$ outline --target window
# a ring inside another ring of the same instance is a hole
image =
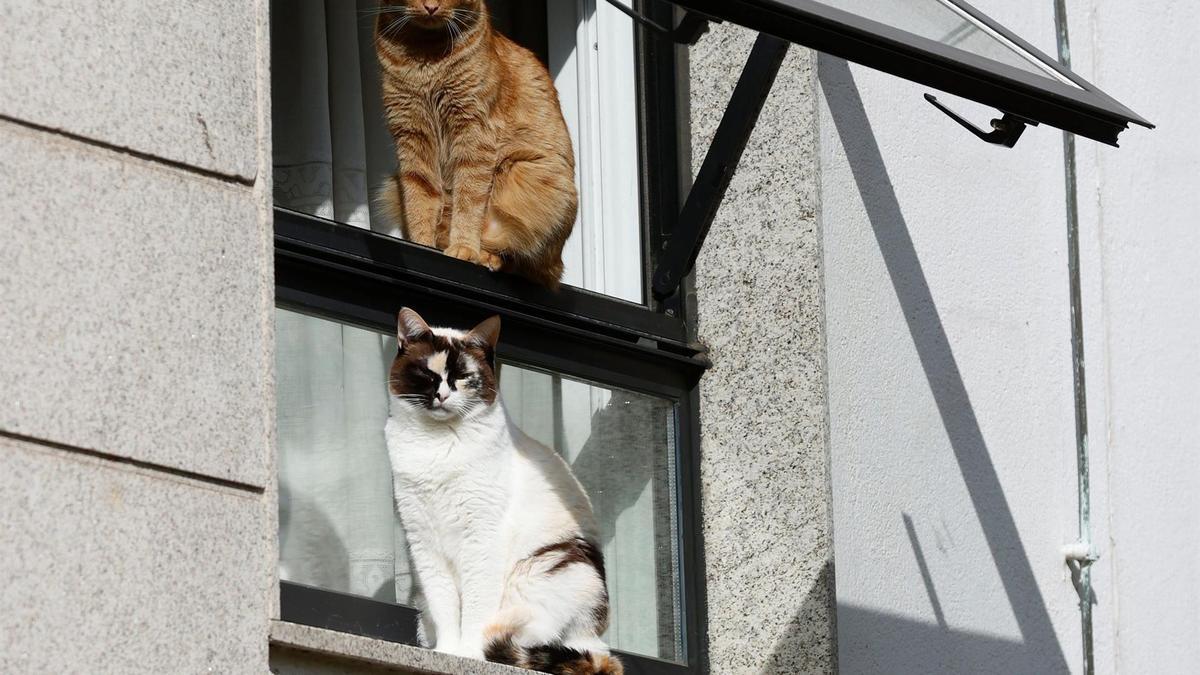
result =
[[[282,309],[277,312],[278,353],[278,423],[280,507],[280,577],[286,581],[387,602],[410,603],[414,589],[401,526],[395,516],[388,458],[381,431],[387,415],[386,376],[396,343],[392,336]],[[675,662],[683,655],[679,567],[676,404],[669,398],[601,385],[509,361],[500,363],[500,387],[507,410],[519,428],[564,455],[591,498],[600,527],[612,604],[608,640],[615,649]]]
[[[603,0],[540,0],[495,0],[489,4],[495,26],[534,52],[547,66],[556,85],[575,151],[580,204],[576,227],[564,250],[565,274],[564,283],[641,304],[644,298],[643,229],[639,207],[636,68],[633,21]],[[397,169],[393,143],[384,125],[374,47],[374,0],[340,3],[306,0],[272,16],[274,64],[282,69],[274,71],[276,205],[398,237],[398,228],[374,208],[374,191]]]
[[[863,0],[675,0],[679,6],[741,25],[998,108],[1023,123],[1044,123],[1115,146],[1118,134],[1131,123],[1151,127],[1144,119],[962,0],[911,0],[888,2]]]
[[[393,354],[396,311],[410,305],[434,325],[467,326],[496,313],[504,320],[499,350],[501,394],[516,425],[562,454],[590,494],[601,527],[611,601],[611,625],[606,638],[634,672],[688,673],[699,669],[704,590],[698,572],[696,383],[706,364],[688,340],[687,318],[679,298],[655,302],[644,289],[655,253],[671,233],[679,205],[675,44],[637,26],[604,0],[490,1],[496,26],[543,58],[554,77],[575,146],[581,209],[576,229],[564,255],[570,272],[557,294],[400,240],[394,227],[374,212],[370,193],[396,168],[392,141],[382,126],[369,0],[302,0],[271,12],[274,121],[281,612],[286,620],[408,643],[416,640],[412,582],[402,528],[394,514],[390,469],[382,432],[387,413],[386,372]],[[669,24],[673,12],[666,4],[646,2],[640,10]]]
[[[673,228],[661,240],[651,284],[652,297],[665,301],[677,296],[698,255],[791,41],[999,108],[1003,113],[988,132],[959,116],[927,92],[925,99],[985,142],[1014,147],[1028,125],[1048,124],[1116,146],[1117,135],[1131,123],[1153,128],[1150,123],[961,0],[913,0],[887,3],[853,0],[671,0],[686,12],[675,30],[643,17],[642,23],[686,42],[698,39],[706,22],[728,20],[760,32]]]

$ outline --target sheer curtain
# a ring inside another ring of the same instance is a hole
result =
[[[281,308],[277,313],[277,360],[280,521],[280,575],[283,580],[395,602],[410,602],[413,585],[402,531],[394,514],[390,468],[382,432],[387,414],[386,373],[396,343],[388,336]],[[671,659],[681,656],[675,514],[674,409],[669,402],[507,364],[501,370],[502,396],[519,427],[564,454],[591,495],[601,526],[612,600],[610,643],[621,649]],[[276,205],[395,236],[395,226],[371,215],[371,191],[396,169],[393,143],[382,122],[371,12],[376,0],[293,0],[275,3],[271,11]],[[563,91],[565,100],[584,97],[579,92]],[[602,226],[598,220],[580,226]]]
[[[388,600],[406,600],[411,586],[402,535],[393,516],[390,469],[381,432],[387,416],[386,365],[395,345],[379,334],[282,310],[277,314],[278,409],[281,575],[286,580]],[[377,90],[372,21],[363,18],[374,0],[294,0],[271,11],[272,35],[275,204],[361,228],[371,228],[370,192],[395,166],[392,142],[383,125],[378,95],[362,95]],[[392,235],[391,225],[380,225],[381,230]]]

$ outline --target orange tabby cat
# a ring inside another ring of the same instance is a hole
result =
[[[382,0],[377,25],[377,52],[382,72],[384,106],[390,131],[397,142],[399,173],[386,184],[380,199],[391,216],[401,223],[405,237],[418,244],[437,247],[450,256],[522,275],[552,288],[557,287],[563,272],[561,253],[575,221],[577,206],[572,146],[552,80],[538,58],[493,29],[483,0]]]

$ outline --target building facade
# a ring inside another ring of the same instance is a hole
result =
[[[697,263],[686,306],[688,341],[700,343],[711,366],[681,403],[696,444],[664,431],[676,476],[695,470],[691,484],[636,493],[613,519],[613,546],[629,564],[618,648],[710,673],[1085,672],[1085,635],[1064,547],[1076,541],[1079,506],[1066,245],[1069,159],[1077,168],[1089,426],[1094,615],[1090,650],[1096,673],[1190,672],[1200,665],[1196,593],[1183,576],[1200,555],[1194,542],[1200,469],[1194,459],[1200,375],[1200,247],[1196,227],[1200,144],[1187,131],[1197,57],[1181,49],[1198,10],[1171,0],[1148,12],[1105,0],[1066,2],[1076,71],[1133,101],[1160,129],[1128,133],[1120,151],[1081,141],[1072,155],[1055,129],[1034,128],[1013,151],[982,145],[920,100],[923,87],[792,46]],[[316,555],[296,548],[297,489],[315,473],[296,462],[292,443],[312,429],[290,427],[297,361],[282,360],[301,329],[280,313],[297,309],[278,246],[281,165],[290,170],[279,126],[303,114],[280,107],[281,74],[305,56],[282,41],[279,2],[93,3],[69,8],[0,0],[8,38],[0,47],[0,197],[8,236],[0,249],[1,360],[0,553],[0,672],[490,673],[520,672],[304,622],[280,602],[281,579],[345,590],[302,567]],[[746,29],[722,23],[676,57],[679,151],[698,167],[755,39]],[[629,242],[607,225],[623,202],[612,186],[628,169],[587,158],[579,175],[611,194],[581,225],[577,286],[619,298],[643,292],[620,285]],[[575,141],[586,159],[588,129],[610,144],[646,121],[631,115],[626,132],[602,125],[626,91],[601,59],[599,89],[559,79]],[[614,11],[581,1],[583,19],[547,14],[546,59],[571,64],[621,36]],[[1056,41],[1053,3],[983,3],[981,7],[1050,53]],[[591,392],[592,409],[547,428],[552,440],[599,432],[611,395]],[[670,533],[688,530],[687,551],[640,543],[634,518],[668,513]],[[538,407],[546,389],[514,364],[506,393]],[[650,606],[637,599],[646,568],[683,590]],[[402,545],[385,560],[391,602],[399,600]],[[555,20],[582,30],[565,48],[554,41]],[[650,608],[656,610],[657,646],[643,647]],[[339,11],[332,0],[324,5],[329,45]]]

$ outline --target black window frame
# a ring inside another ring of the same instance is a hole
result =
[[[276,307],[385,333],[394,332],[397,311],[405,304],[417,308],[428,321],[444,325],[469,325],[497,313],[503,326],[498,358],[588,381],[668,399],[675,405],[675,486],[680,611],[684,664],[618,651],[628,674],[681,675],[703,672],[706,661],[706,626],[700,512],[698,382],[709,361],[693,342],[691,318],[679,296],[656,302],[649,293],[648,276],[677,219],[683,180],[687,180],[686,111],[679,102],[682,51],[667,38],[639,27],[635,31],[637,77],[644,305],[566,286],[553,293],[516,277],[495,273],[405,241],[279,207],[274,207]],[[279,587],[281,620],[416,646],[416,609],[281,580]],[[637,3],[640,12],[670,23],[676,11],[667,3],[651,1]]]
[[[1115,146],[1119,134],[1131,123],[1153,129],[1153,125],[1104,92],[963,0],[947,0],[978,22],[1020,47],[1080,88],[1006,64],[880,23],[814,0],[789,0],[790,5],[774,0],[670,0],[682,8],[727,21],[990,106],[1009,113]]]

